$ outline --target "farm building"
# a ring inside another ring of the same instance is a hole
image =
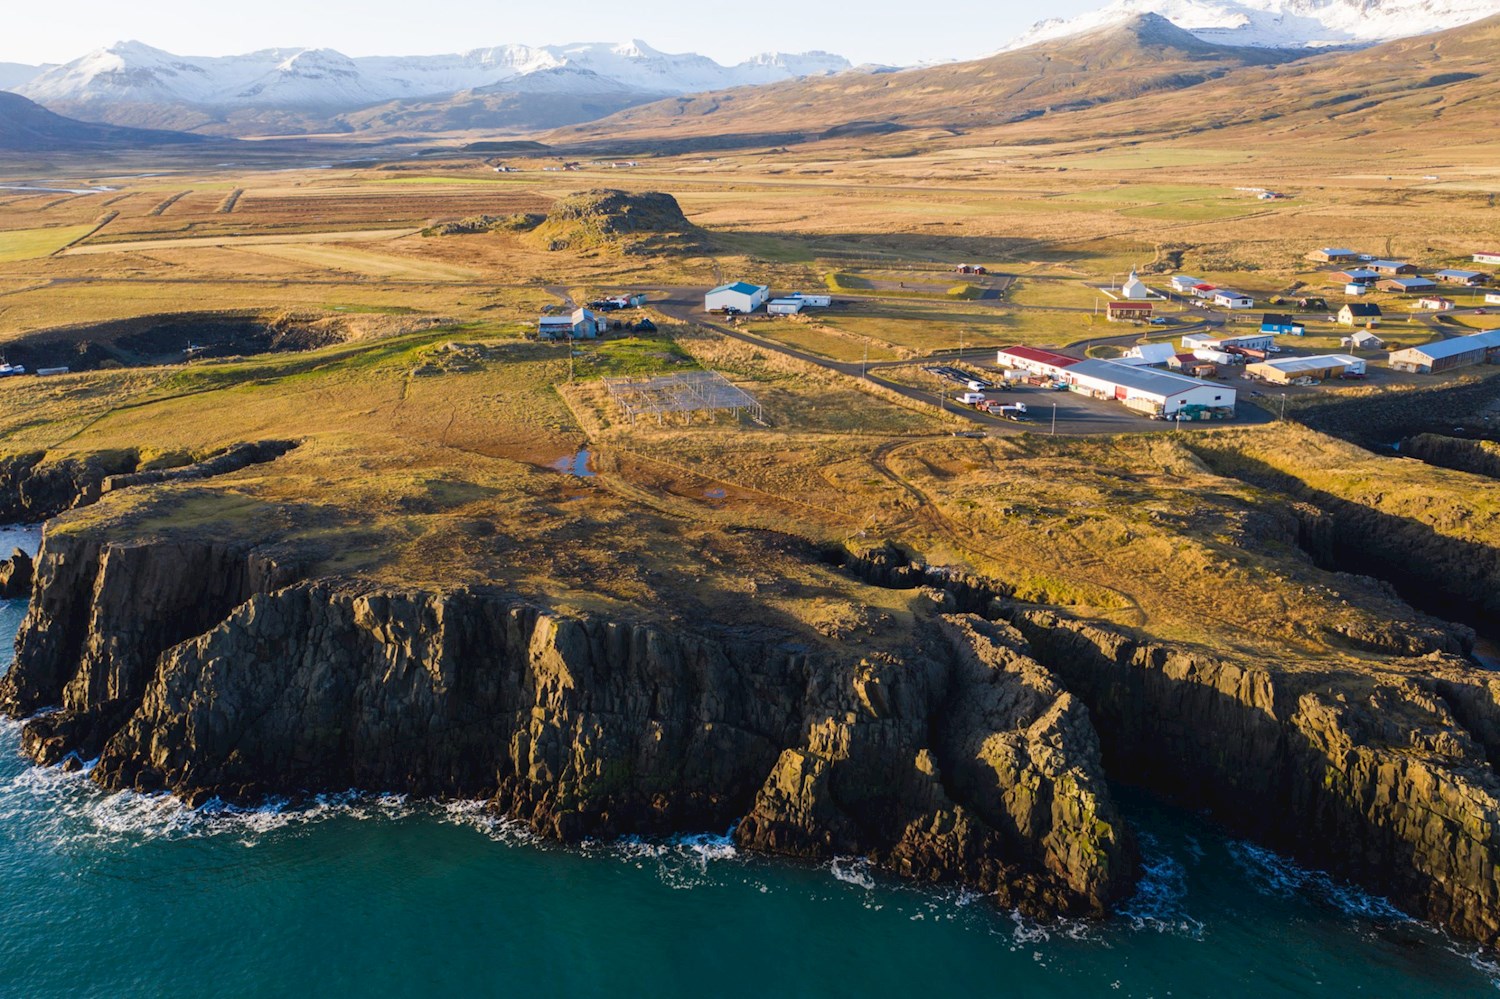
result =
[[[1356,349],[1379,349],[1385,347],[1385,341],[1378,336],[1368,331],[1357,331],[1348,337],[1342,338],[1343,345]]]
[[[1418,269],[1415,265],[1400,261],[1388,260],[1370,260],[1367,269],[1374,271],[1378,274],[1389,276],[1412,275],[1417,273]]]
[[[1079,363],[1079,359],[1042,349],[1023,346],[1013,346],[1000,349],[997,353],[997,362],[1000,366],[1022,370],[1035,375],[1054,378],[1060,378],[1066,369]]]
[[[1307,253],[1306,258],[1313,261],[1327,263],[1333,263],[1357,259],[1358,255],[1355,251],[1344,248],[1321,248]]]
[[[768,313],[775,315],[794,315],[800,313],[805,304],[801,298],[778,298],[768,302],[766,307]]]
[[[1229,289],[1219,289],[1213,293],[1213,304],[1230,309],[1243,309],[1254,308],[1254,297]]]
[[[1169,280],[1173,291],[1182,294],[1190,294],[1199,285],[1203,283],[1201,279],[1196,277],[1184,275],[1176,275]]]
[[[715,287],[705,295],[705,311],[710,312],[733,311],[743,313],[752,313],[769,299],[769,288],[742,282],[736,282]]]
[[[1402,294],[1414,294],[1434,290],[1437,286],[1430,279],[1418,277],[1398,277],[1382,279],[1377,283],[1377,288],[1384,291]]]
[[[1212,283],[1203,282],[1194,286],[1191,293],[1196,297],[1203,299],[1208,299],[1212,297],[1217,288]]]
[[[1417,303],[1417,308],[1426,310],[1441,311],[1449,310],[1455,308],[1456,304],[1453,300],[1440,296],[1430,296],[1419,299]]]
[[[1257,378],[1275,384],[1288,384],[1303,378],[1318,380],[1329,380],[1347,375],[1362,376],[1366,370],[1366,361],[1351,355],[1337,354],[1286,358],[1264,361],[1248,365],[1245,371],[1247,377]]]
[[[1211,362],[1196,357],[1190,353],[1180,353],[1173,356],[1167,363],[1168,368],[1182,373],[1189,376],[1201,378],[1214,376],[1217,372],[1217,366]]]
[[[826,308],[831,307],[832,301],[831,295],[823,294],[806,294],[797,292],[784,297],[801,300],[804,307]]]
[[[1444,269],[1436,272],[1434,276],[1437,281],[1441,283],[1459,285],[1469,287],[1476,287],[1488,283],[1489,277],[1484,273],[1470,270],[1456,269]]]
[[[1337,283],[1348,285],[1374,285],[1380,278],[1380,274],[1372,270],[1361,268],[1353,268],[1334,272],[1330,275]]]
[[[1133,269],[1120,291],[1120,297],[1125,300],[1140,301],[1149,298],[1151,293],[1147,287],[1138,277]]]
[[[543,316],[538,319],[538,336],[544,339],[558,339],[571,337],[578,339],[591,339],[597,337],[600,331],[600,324],[595,314],[589,309],[579,309],[567,316]]]
[[[1349,303],[1344,305],[1338,314],[1338,321],[1345,326],[1378,325],[1383,315],[1379,306],[1374,303]]]
[[[1274,335],[1259,333],[1225,337],[1202,334],[1191,334],[1181,337],[1182,346],[1188,350],[1199,349],[1225,350],[1231,347],[1255,350],[1264,350],[1274,344]]]
[[[1473,262],[1488,264],[1500,264],[1500,252],[1479,252],[1472,255]]]
[[[1111,361],[1091,359],[1077,362],[1067,368],[1064,378],[1074,389],[1101,398],[1112,398],[1135,410],[1172,416],[1185,407],[1202,407],[1206,409],[1233,409],[1236,401],[1236,391],[1225,386],[1151,368],[1128,366]]]
[[[1120,357],[1116,359],[1119,363],[1135,366],[1153,366],[1167,364],[1175,353],[1175,348],[1170,343],[1150,343],[1136,346],[1129,349]]]
[[[1460,337],[1437,341],[1423,346],[1407,348],[1391,352],[1389,359],[1391,369],[1416,373],[1433,373],[1476,364],[1500,362],[1500,328]]]
[[[1485,300],[1486,304],[1500,304],[1500,293],[1486,293]]]
[[[1290,335],[1301,336],[1305,334],[1305,325],[1297,321],[1295,316],[1287,314],[1263,314],[1260,328],[1261,332],[1273,335]]]
[[[1124,321],[1143,322],[1150,319],[1153,313],[1153,304],[1148,302],[1122,301],[1109,301],[1107,305],[1107,320],[1112,321]]]

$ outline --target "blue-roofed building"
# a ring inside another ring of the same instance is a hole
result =
[[[1500,363],[1500,328],[1473,334],[1436,341],[1422,346],[1393,351],[1389,356],[1389,366],[1395,370],[1418,373],[1431,373],[1484,363]]]
[[[709,291],[705,296],[705,312],[723,312],[752,313],[769,299],[769,287],[740,281],[719,286]]]
[[[1436,272],[1434,276],[1438,282],[1472,287],[1484,285],[1488,282],[1489,276],[1481,272],[1461,269],[1444,269]]]

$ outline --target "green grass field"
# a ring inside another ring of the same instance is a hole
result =
[[[91,224],[70,226],[0,231],[0,263],[28,260],[47,257],[87,234],[95,227]]]

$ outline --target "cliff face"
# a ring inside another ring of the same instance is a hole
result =
[[[466,589],[446,594],[370,591],[331,581],[288,583],[290,572],[251,550],[173,544],[101,545],[64,536],[44,546],[37,599],[19,637],[17,663],[0,687],[0,705],[15,716],[61,704],[27,723],[24,746],[41,762],[99,754],[94,777],[106,786],[173,791],[192,801],[357,787],[433,796],[484,796],[544,834],[564,839],[730,827],[747,848],[809,856],[860,853],[906,876],[974,884],[1036,914],[1100,912],[1132,884],[1134,851],[1108,793],[1088,712],[1033,660],[1013,628],[956,616],[922,628],[910,646],[871,661],[811,650],[778,631],[704,628],[689,632],[552,614],[502,593]]]
[[[1400,453],[1439,466],[1500,478],[1500,443],[1487,440],[1474,440],[1424,433],[1403,439],[1400,443]]]
[[[1437,655],[1412,664],[1410,673],[1313,675],[1244,668],[1128,638],[1108,630],[1030,610],[1012,615],[1036,655],[1088,705],[1101,734],[1110,774],[1155,789],[1195,807],[1209,807],[1231,826],[1387,895],[1405,909],[1440,923],[1461,936],[1493,944],[1500,936],[1500,782],[1488,762],[1500,748],[1500,681]]]

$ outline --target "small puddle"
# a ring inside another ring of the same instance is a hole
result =
[[[704,496],[710,499],[725,499],[727,496],[727,491],[722,488],[713,488],[705,491]]]
[[[550,463],[549,467],[558,472],[580,478],[593,477],[597,474],[591,466],[591,454],[586,448],[573,455],[564,456]]]

